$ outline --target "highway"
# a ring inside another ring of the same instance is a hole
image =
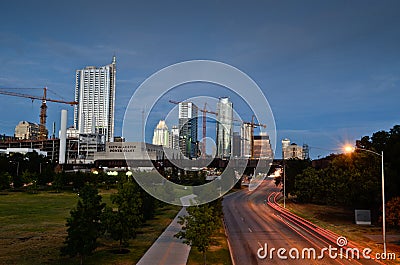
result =
[[[224,221],[232,258],[235,265],[266,264],[384,264],[371,259],[369,260],[363,258],[363,248],[350,242],[342,247],[338,246],[337,242],[339,236],[331,232],[318,227],[290,213],[277,205],[275,201],[279,194],[279,190],[271,179],[267,179],[256,190],[251,192],[245,189],[225,196],[223,202]],[[347,248],[360,250],[359,260],[356,254],[353,258],[351,250],[346,254]],[[314,257],[311,249],[316,249]]]

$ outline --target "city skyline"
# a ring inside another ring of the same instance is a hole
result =
[[[270,104],[275,117],[278,137],[275,156],[280,157],[280,139],[290,138],[300,145],[306,143],[310,145],[310,156],[314,158],[334,152],[345,142],[351,143],[365,135],[381,130],[387,130],[399,122],[400,105],[396,102],[399,97],[400,19],[397,14],[400,4],[396,1],[375,2],[371,1],[338,1],[323,3],[316,1],[275,3],[266,1],[247,4],[237,2],[171,3],[120,3],[114,5],[114,10],[110,14],[108,4],[99,2],[94,5],[84,2],[77,10],[72,2],[55,4],[50,1],[20,4],[16,1],[3,4],[1,12],[0,59],[0,88],[48,87],[65,99],[72,100],[74,91],[75,69],[81,69],[88,65],[104,65],[104,61],[114,54],[118,56],[118,70],[115,117],[115,135],[121,135],[122,121],[125,109],[133,92],[147,77],[166,66],[182,61],[196,59],[211,59],[231,64],[251,76],[262,89]],[[39,122],[39,112],[40,102],[5,96],[1,96],[2,110],[0,134],[12,135],[19,121]],[[65,108],[69,110],[68,125],[73,125],[72,108],[49,103],[47,127],[56,121],[58,132],[60,111]],[[109,23],[96,27],[98,17],[111,17]],[[92,29],[84,34],[77,29],[82,25]],[[38,19],[35,12],[40,10],[46,19]]]

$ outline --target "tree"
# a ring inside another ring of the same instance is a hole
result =
[[[155,210],[157,207],[157,200],[143,189],[139,186],[138,187],[140,191],[141,202],[141,211],[143,218],[143,220],[149,220],[153,218],[154,216]]]
[[[194,206],[186,208],[189,215],[181,216],[180,215],[178,223],[182,225],[182,229],[176,234],[174,236],[180,239],[183,239],[183,243],[187,244],[198,249],[203,255],[204,260],[204,264],[206,264],[206,251],[208,250],[211,243],[211,237],[213,233],[218,227],[217,222],[217,218],[214,213],[213,208],[206,204],[204,204],[200,206]]]
[[[325,203],[324,197],[325,195],[324,180],[321,176],[319,171],[311,167],[305,169],[302,173],[296,176],[295,188],[296,190],[294,194],[296,195],[299,202],[309,202],[321,204],[321,203]]]
[[[386,218],[387,224],[396,228],[400,228],[400,197],[395,197],[386,203]]]
[[[102,216],[102,220],[104,225],[105,233],[110,235],[115,240],[119,241],[120,252],[123,246],[129,246],[129,239],[136,237],[136,230],[141,225],[143,220],[142,205],[142,200],[140,194],[140,190],[137,184],[132,182],[127,182],[122,184],[121,184],[116,195],[111,195],[111,200],[114,205],[118,207],[116,211],[109,207],[107,207]]]
[[[10,187],[11,177],[8,172],[1,172],[0,175],[0,190],[9,189]]]
[[[311,166],[311,164],[310,160],[304,160],[295,158],[291,158],[291,159],[284,160],[285,165],[284,169],[285,171],[285,178],[286,184],[285,186],[286,194],[294,193],[296,178],[297,175],[302,173],[303,171],[304,170],[310,166]],[[281,176],[281,181],[283,184],[283,179]]]
[[[54,178],[53,185],[54,190],[55,188],[56,193],[59,193],[62,188],[63,190],[63,188],[65,184],[65,173],[61,172],[57,173],[56,173]]]
[[[89,255],[97,248],[97,239],[101,232],[101,228],[100,217],[105,204],[101,203],[102,197],[98,193],[97,189],[89,185],[85,185],[80,192],[80,198],[77,204],[77,207],[70,212],[71,216],[67,220],[66,226],[68,234],[64,243],[65,243],[61,250],[62,255],[68,255],[72,257],[79,256],[80,258],[80,262],[82,265],[84,256]]]

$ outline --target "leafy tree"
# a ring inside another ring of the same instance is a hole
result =
[[[395,197],[386,203],[386,221],[389,226],[392,226],[396,228],[400,228],[400,197]]]
[[[66,226],[68,234],[64,243],[65,243],[61,250],[62,255],[68,255],[72,257],[79,256],[80,258],[80,262],[82,265],[84,256],[89,255],[97,248],[97,239],[101,232],[101,228],[100,217],[105,204],[101,203],[102,197],[98,193],[97,189],[89,185],[85,185],[80,192],[80,198],[77,204],[77,207],[70,212],[71,216],[67,220]]]
[[[24,183],[23,182],[21,175],[15,175],[13,176],[12,177],[12,183],[14,188],[18,188],[22,187]]]
[[[149,220],[153,218],[154,216],[155,210],[157,207],[157,200],[152,196],[139,186],[141,200],[142,202],[141,207],[141,211],[144,220]]]
[[[187,244],[198,249],[203,255],[204,260],[204,264],[206,264],[206,253],[209,248],[211,244],[211,237],[213,233],[218,227],[217,222],[217,218],[214,213],[213,208],[206,204],[199,206],[194,206],[186,208],[189,215],[181,216],[180,215],[178,223],[182,225],[182,230],[173,236],[183,240],[183,243]]]
[[[303,172],[303,170],[310,166],[311,166],[311,164],[310,160],[303,160],[295,158],[284,160],[285,166],[284,165],[285,173],[286,187],[285,185],[286,194],[291,194],[294,190],[296,180],[296,176],[301,173]],[[281,181],[283,182],[283,178]]]
[[[0,175],[0,190],[9,189],[10,187],[11,177],[8,172],[1,172]]]
[[[65,173],[61,172],[56,174],[55,173],[53,184],[53,188],[57,191],[55,192],[59,193],[61,189],[62,189],[65,184]]]
[[[372,137],[366,136],[357,141],[357,147],[370,150],[376,152],[380,154],[383,150],[384,156],[385,175],[386,189],[386,195],[388,199],[395,197],[400,196],[400,178],[398,177],[400,174],[400,125],[396,125],[388,131],[390,132],[380,131],[373,134]]]
[[[129,246],[129,239],[136,237],[136,230],[141,225],[143,220],[142,205],[142,200],[140,194],[140,190],[137,184],[132,182],[127,182],[120,185],[117,194],[111,196],[112,203],[118,207],[116,211],[109,207],[107,207],[102,216],[105,231],[115,240],[119,240],[120,251],[123,246]]]

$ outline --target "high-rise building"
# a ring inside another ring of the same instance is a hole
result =
[[[37,140],[39,136],[39,126],[38,124],[25,121],[20,121],[18,125],[15,128],[15,137],[20,140]]]
[[[232,156],[235,157],[240,157],[241,155],[241,140],[240,133],[238,132],[233,132],[232,141]]]
[[[282,140],[282,159],[285,159],[285,151],[290,144],[290,140],[287,138],[286,138]]]
[[[179,130],[178,126],[172,126],[169,136],[169,147],[173,149],[179,149]]]
[[[153,138],[152,143],[154,145],[159,145],[169,147],[169,131],[167,126],[164,120],[160,120],[155,129],[154,130]]]
[[[252,128],[251,124],[245,123],[244,122],[241,126],[241,130],[240,134],[241,140],[241,157],[247,157],[247,158],[251,157],[251,140],[252,134],[251,132]]]
[[[218,100],[217,106],[217,126],[216,130],[217,143],[216,141],[217,147],[217,157],[222,158],[229,158],[231,155],[232,140],[233,118],[233,107],[232,103],[228,97],[223,97]]]
[[[114,116],[115,100],[116,78],[116,57],[113,55],[112,63],[101,67],[89,66],[83,69],[76,71],[76,76],[75,99],[79,104],[74,106],[74,126],[80,133],[87,134],[101,134],[105,135],[107,141],[112,142],[114,135]]]
[[[186,157],[191,159],[198,157],[198,107],[194,103],[190,102],[180,102],[179,105],[179,146],[182,154]]]

